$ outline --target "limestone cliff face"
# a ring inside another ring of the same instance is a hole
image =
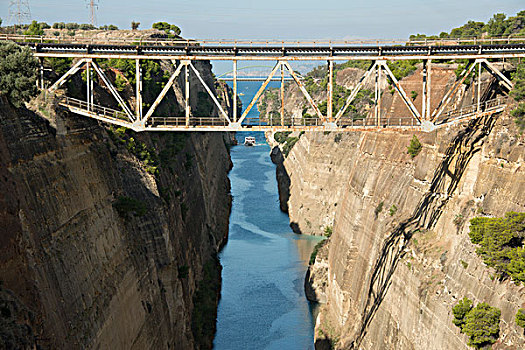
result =
[[[525,140],[517,132],[512,118],[504,114],[494,120],[484,119],[430,133],[416,134],[423,145],[423,151],[413,159],[405,152],[413,133],[371,132],[354,133],[346,132],[336,139],[334,134],[306,133],[294,147],[284,164],[291,181],[288,205],[291,221],[299,223],[303,232],[320,233],[325,225],[333,224],[333,234],[319,254],[307,277],[307,290],[311,299],[323,302],[316,326],[317,348],[333,346],[338,349],[467,349],[467,339],[452,322],[452,308],[464,295],[478,302],[486,302],[501,309],[500,337],[493,349],[520,349],[525,347],[524,331],[513,322],[518,309],[525,306],[525,289],[509,281],[499,281],[491,277],[493,273],[476,254],[468,235],[468,220],[480,214],[503,216],[507,211],[525,211]]]
[[[96,122],[80,117],[58,113],[53,127],[42,117],[24,108],[15,110],[2,99],[0,103],[0,230],[1,234],[0,277],[5,288],[28,310],[31,317],[20,317],[11,323],[31,326],[35,342],[43,348],[176,349],[207,348],[211,343],[210,334],[202,331],[204,320],[193,316],[202,312],[197,290],[207,289],[200,283],[211,270],[217,271],[216,253],[226,239],[231,201],[227,174],[231,166],[225,139],[221,134],[193,134],[178,140],[180,148],[171,157],[168,165],[161,166],[158,175],[149,174],[145,165],[108,135],[107,130]],[[132,135],[135,139],[161,152],[173,146],[173,134],[151,135]],[[217,302],[216,292],[207,299]],[[218,291],[219,280],[214,277],[213,281]]]

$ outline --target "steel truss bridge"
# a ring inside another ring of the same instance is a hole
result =
[[[348,43],[285,42],[208,42],[190,41],[107,43],[77,42],[72,43],[40,41],[6,37],[8,39],[30,47],[37,58],[74,58],[74,65],[47,90],[53,92],[83,68],[86,73],[87,101],[63,97],[59,104],[74,113],[137,131],[227,131],[288,129],[293,130],[347,130],[385,128],[409,128],[427,130],[461,120],[501,112],[506,108],[505,97],[483,102],[480,89],[477,89],[477,101],[474,105],[455,110],[446,110],[461,86],[474,70],[478,68],[477,83],[481,87],[481,72],[483,68],[493,75],[504,89],[510,91],[514,85],[492,62],[500,60],[525,57],[525,41],[490,44],[460,45],[431,44],[427,45],[408,43],[404,46],[367,46]],[[231,115],[225,111],[211,87],[207,85],[195,67],[194,61],[231,61],[233,69],[233,107]],[[237,83],[247,79],[238,76],[237,64],[242,61],[274,61],[275,65],[245,110],[239,115],[237,111]],[[334,112],[332,100],[334,81],[333,77],[334,61],[369,60],[370,66],[353,89],[340,110]],[[318,105],[307,91],[300,76],[291,68],[292,61],[327,61],[327,114],[323,115]],[[175,70],[153,104],[147,110],[142,108],[142,78],[140,62],[146,60],[162,60],[171,61]],[[120,59],[134,60],[136,68],[135,109],[129,106],[95,60]],[[387,61],[418,60],[423,62],[422,81],[422,109],[418,110],[388,66]],[[469,60],[467,66],[440,101],[436,109],[431,109],[432,70],[433,60]],[[280,118],[273,118],[267,123],[248,118],[248,114],[263,93],[270,81],[281,81],[280,95],[281,99]],[[286,118],[284,111],[284,83],[287,79],[295,82],[315,113],[313,118]],[[184,75],[185,117],[155,116],[156,109],[171,88],[180,74]],[[193,116],[189,105],[190,93],[189,73],[196,76],[217,108],[219,116]],[[407,108],[407,115],[393,118],[384,118],[381,114],[381,90],[379,84],[383,74],[388,77]],[[375,80],[374,102],[375,108],[370,118],[354,119],[346,117],[345,113],[363,87],[371,79]],[[97,75],[119,104],[121,111],[94,104],[92,73]],[[44,86],[42,64],[40,87]]]

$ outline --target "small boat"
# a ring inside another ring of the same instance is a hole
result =
[[[256,142],[256,141],[255,137],[245,137],[244,144],[246,146],[255,146]]]

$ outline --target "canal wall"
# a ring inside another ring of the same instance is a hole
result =
[[[446,128],[430,133],[415,133],[422,145],[422,151],[414,159],[406,152],[414,133],[384,131],[380,132],[304,133],[281,165],[290,181],[287,204],[291,223],[298,223],[303,233],[323,235],[326,227],[333,225],[331,236],[319,251],[307,274],[306,287],[308,298],[322,303],[315,334],[317,348],[410,349],[467,349],[468,338],[452,322],[452,308],[463,296],[472,299],[474,303],[485,302],[501,310],[500,337],[494,349],[517,349],[525,346],[523,330],[513,321],[517,310],[525,305],[525,289],[509,280],[498,280],[475,252],[477,247],[469,240],[469,220],[478,215],[501,216],[510,211],[524,212],[525,206],[525,171],[523,167],[525,143],[510,115],[505,113],[498,117]],[[306,222],[309,217],[317,217],[315,224]]]

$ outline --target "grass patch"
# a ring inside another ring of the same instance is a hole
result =
[[[288,137],[284,146],[283,145],[283,150],[282,152],[286,158],[293,147],[299,140],[299,138],[297,137]]]
[[[319,250],[326,244],[327,240],[326,239],[317,243],[314,248],[311,254],[309,261],[309,265],[313,265],[314,264]]]

